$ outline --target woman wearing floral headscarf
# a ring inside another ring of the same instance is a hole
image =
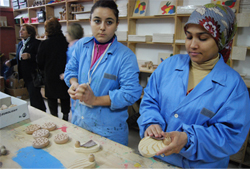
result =
[[[163,61],[151,76],[147,85],[144,91],[144,96],[141,103],[140,110],[141,115],[138,121],[141,137],[151,136],[152,137],[170,137],[172,142],[156,154],[158,158],[177,166],[184,168],[227,168],[229,160],[229,156],[238,152],[246,138],[250,125],[250,105],[249,94],[246,86],[240,75],[225,63],[228,60],[232,44],[232,40],[237,28],[234,14],[229,7],[212,4],[207,4],[192,13],[184,28],[186,35],[185,46],[188,54],[178,54]],[[158,156],[164,153],[164,156]]]

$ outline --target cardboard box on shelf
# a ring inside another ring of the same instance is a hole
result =
[[[2,128],[24,120],[29,118],[28,105],[26,101],[13,97],[10,96],[4,93],[0,92],[0,106],[5,105],[8,107],[12,104],[18,105],[16,106],[2,110],[0,110],[0,128]]]
[[[27,88],[20,88],[16,89],[6,88],[5,90],[7,94],[12,95],[10,96],[16,97],[21,99],[25,99],[24,100],[29,98],[29,96]]]

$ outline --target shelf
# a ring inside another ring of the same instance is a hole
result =
[[[250,89],[250,79],[243,79],[248,89],[249,87]]]
[[[127,16],[123,16],[118,18],[120,19],[118,20],[123,20],[127,19]]]
[[[143,16],[129,17],[129,19],[155,19],[158,18],[156,19],[160,18],[164,19],[165,18],[174,18],[175,15],[157,15],[153,16]]]
[[[34,23],[29,23],[32,25],[43,25],[45,23],[43,22],[38,22]]]
[[[192,14],[176,14],[177,17],[188,17]]]
[[[164,45],[173,45],[173,43],[168,43],[154,42],[148,42],[134,41],[128,41],[129,43],[134,44],[149,44],[153,45],[151,44]]]
[[[66,23],[68,21],[66,20],[59,20],[60,23]]]
[[[67,0],[67,2],[93,2],[93,0]]]
[[[143,73],[148,73],[152,74],[155,70],[156,69],[148,69],[140,68],[140,72]]]
[[[28,8],[32,10],[33,8],[33,10],[41,8],[44,8],[45,6],[46,5],[42,5],[40,6],[30,7]]]
[[[28,7],[20,9],[15,9],[14,12],[21,12],[29,9],[28,8]]]
[[[65,1],[61,1],[63,2],[59,2],[48,4],[44,5],[46,6],[55,6],[65,4]]]
[[[13,28],[13,26],[0,26],[1,30],[3,28],[8,28],[6,29],[10,28]]]
[[[82,19],[78,20],[68,20],[69,23],[76,22],[89,22],[89,19]]]
[[[127,43],[129,41],[119,41],[117,42],[123,43]]]

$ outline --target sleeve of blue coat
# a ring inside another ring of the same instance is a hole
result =
[[[248,91],[245,87],[246,90],[240,93],[234,92],[238,90],[234,90],[228,99],[219,110],[216,114],[210,121],[215,122],[206,127],[199,125],[190,125],[184,124],[177,130],[186,132],[189,138],[186,146],[181,150],[180,154],[190,160],[202,160],[208,162],[213,162],[219,159],[219,158],[223,158],[238,152],[244,142],[249,131],[250,125],[250,104]]]
[[[120,109],[131,105],[135,103],[140,97],[142,92],[142,88],[139,83],[139,69],[136,57],[131,51],[129,51],[125,53],[121,63],[118,78],[120,86],[120,89],[116,89],[112,91],[109,91],[110,101],[111,99],[111,104],[110,108],[111,110]]]
[[[156,124],[160,125],[163,131],[166,129],[166,123],[164,119],[160,113],[159,102],[159,94],[157,86],[157,73],[156,75],[157,69],[150,77],[150,78],[145,89],[144,90],[144,95],[140,105],[140,116],[137,122],[138,122],[139,127],[140,131],[140,137],[142,138],[144,137],[144,133],[148,127],[152,124]]]
[[[79,51],[78,53],[78,48],[76,47],[74,51],[73,49],[72,56],[66,65],[64,75],[64,80],[67,86],[69,87],[71,86],[70,81],[71,78],[78,78],[78,72],[79,64],[78,57],[76,56],[80,56]]]

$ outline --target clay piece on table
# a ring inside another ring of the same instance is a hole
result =
[[[28,126],[27,126],[25,130],[26,133],[31,135],[32,133],[33,135],[33,132],[41,128],[40,125],[36,124],[32,124]]]
[[[11,108],[17,106],[16,104],[12,104],[7,108]]]
[[[8,108],[8,106],[4,104],[3,104],[0,109],[0,110],[4,110]]]
[[[73,162],[74,163],[67,168],[69,169],[87,169],[94,168],[96,163],[95,160],[95,156],[92,154],[90,154],[88,158],[89,159],[80,159]]]
[[[89,141],[81,145],[80,142],[81,141],[76,141],[76,142],[74,147],[76,152],[91,153],[99,151],[100,147],[100,144],[92,140]]]
[[[3,145],[0,147],[0,155],[6,155],[7,153],[6,147]]]
[[[61,134],[57,134],[54,139],[54,142],[58,144],[63,144],[68,142],[69,138],[69,136],[68,135],[64,133],[59,133]]]
[[[40,138],[35,138],[35,141],[33,141],[32,146],[35,148],[40,149],[45,147],[49,145],[49,139],[44,137],[38,137]]]
[[[34,132],[32,133],[34,134],[32,134],[34,138],[43,137],[44,137],[48,138],[50,134],[49,130],[45,129],[39,129]]]
[[[141,155],[145,157],[152,157],[156,155],[156,153],[171,143],[171,138],[169,137],[162,139],[158,140],[150,137],[148,136],[144,138],[140,141],[140,142],[138,146],[138,149]]]
[[[52,131],[56,129],[56,124],[55,124],[52,122],[48,122],[42,125],[43,130],[44,129],[48,129],[46,130]]]

